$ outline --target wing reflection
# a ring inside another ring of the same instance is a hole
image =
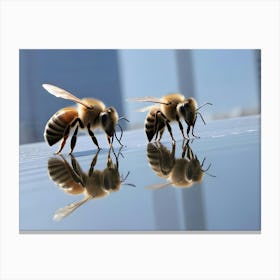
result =
[[[203,179],[205,173],[213,177],[216,177],[206,172],[210,169],[211,163],[205,170],[203,166],[205,162],[205,157],[201,163],[197,157],[194,153],[189,145],[189,140],[185,143],[183,143],[181,157],[175,158],[176,144],[172,144],[172,149],[170,150],[165,146],[159,142],[152,143],[148,143],[147,148],[147,159],[150,166],[157,175],[162,178],[167,179],[167,183],[161,183],[148,186],[146,188],[153,189],[157,189],[165,187],[172,185],[176,187],[183,187],[181,188],[190,187],[196,183],[200,183]]]
[[[120,149],[117,155],[113,152],[115,160],[113,161],[111,157],[111,150],[110,148],[107,158],[107,167],[102,170],[96,170],[95,168],[98,158],[99,150],[93,158],[88,171],[84,172],[80,166],[77,159],[71,154],[71,165],[61,154],[57,157],[53,157],[48,160],[48,171],[50,179],[66,193],[74,195],[83,194],[84,198],[79,201],[70,204],[57,210],[54,215],[53,220],[59,221],[70,214],[83,204],[89,200],[108,196],[111,193],[120,190],[121,185],[129,185],[135,187],[135,185],[125,182],[129,174],[129,171],[125,177],[123,177],[119,174],[119,161],[118,159],[121,154]]]

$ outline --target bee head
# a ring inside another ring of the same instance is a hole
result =
[[[186,111],[195,110],[196,110],[197,106],[197,104],[194,98],[190,97],[192,98],[189,98],[185,100],[177,105],[177,109],[178,113],[182,113],[180,114],[184,115]]]
[[[115,108],[111,107],[107,107],[105,111],[100,114],[101,123],[102,127],[108,136],[111,137],[113,136],[115,132],[115,128],[118,120],[118,114]]]
[[[183,102],[178,104],[176,110],[177,108],[177,114],[178,112],[179,116],[183,117],[185,120],[186,116],[186,115],[189,110],[191,105],[190,104],[188,100],[187,100]]]
[[[194,181],[196,182],[200,182],[202,180],[204,172],[202,169],[201,165],[198,159],[195,156],[195,158],[190,160],[190,163],[186,171],[187,174],[186,174],[189,179]]]
[[[217,177],[207,172],[210,168],[211,166],[211,162],[209,165],[206,169],[203,168],[206,158],[203,159],[202,163],[201,164],[196,155],[194,157],[190,159],[189,165],[186,172],[187,177],[191,180],[192,180],[196,182],[201,182],[203,178],[204,173],[212,177]]]
[[[103,172],[103,181],[105,190],[110,191],[115,191],[119,189],[121,184],[121,179],[119,173],[117,169],[113,167],[107,167]]]
[[[196,118],[196,113],[197,115],[196,109],[196,105],[197,107],[196,101],[192,98],[188,98],[183,102],[178,104],[176,110],[177,108],[177,114],[185,120],[188,124],[193,125]]]

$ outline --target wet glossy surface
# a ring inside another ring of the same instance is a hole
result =
[[[151,150],[147,155],[147,143],[143,130],[125,132],[122,140],[125,145],[118,157],[118,169],[116,157],[120,147],[116,141],[114,152],[110,152],[109,163],[111,170],[109,175],[107,166],[109,151],[103,134],[97,135],[98,140],[103,148],[95,159],[97,151],[88,136],[79,136],[73,159],[68,155],[69,143],[65,146],[62,157],[53,155],[57,147],[51,148],[45,143],[20,146],[20,203],[19,228],[21,232],[38,231],[179,231],[257,231],[261,230],[260,209],[261,198],[260,173],[260,117],[256,116],[229,120],[208,122],[207,126],[197,126],[195,132],[202,137],[189,143],[190,149],[185,145],[185,159],[182,161],[183,145],[179,129],[173,124],[174,135],[177,140],[174,157],[172,155],[172,145],[166,132],[162,141],[163,146],[149,146]],[[196,155],[201,165],[205,157],[202,169],[207,170],[200,183],[195,177],[191,178],[197,170],[191,167],[191,159]],[[64,218],[56,215],[67,205],[80,201],[86,197],[87,201]],[[113,179],[136,185],[122,185],[111,188]],[[168,160],[160,161],[166,154]],[[181,172],[185,172],[187,176],[182,177]],[[166,185],[171,180],[174,185]],[[68,194],[73,191],[79,194]],[[176,183],[184,186],[176,187]],[[54,163],[55,169],[50,163]]]

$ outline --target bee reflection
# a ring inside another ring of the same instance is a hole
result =
[[[84,198],[78,201],[65,206],[65,207],[58,209],[54,215],[53,220],[59,221],[70,214],[83,204],[89,200],[108,196],[111,193],[120,190],[121,185],[125,185],[136,186],[125,182],[129,174],[129,171],[125,177],[122,177],[119,173],[119,160],[120,150],[117,156],[113,151],[115,157],[115,161],[114,163],[111,157],[111,150],[110,148],[107,158],[107,167],[102,170],[96,170],[95,166],[97,162],[99,151],[97,153],[93,158],[88,171],[84,173],[75,157],[71,154],[71,164],[61,155],[58,157],[53,157],[48,160],[48,171],[50,179],[64,191],[65,193],[74,195],[83,194]]]
[[[147,188],[152,189],[157,189],[165,187],[172,185],[176,187],[191,187],[195,183],[200,183],[203,179],[205,173],[213,177],[216,177],[206,172],[210,169],[211,163],[206,169],[202,168],[205,162],[205,157],[201,163],[197,157],[194,153],[189,145],[189,139],[182,147],[182,151],[181,158],[176,158],[175,155],[176,147],[176,143],[172,144],[172,149],[170,150],[159,142],[152,143],[148,143],[147,148],[147,156],[148,162],[150,166],[157,175],[162,178],[167,179],[167,182],[148,186]]]

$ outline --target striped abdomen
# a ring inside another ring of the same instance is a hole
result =
[[[149,143],[157,132],[157,131],[159,132],[164,129],[165,125],[165,123],[163,119],[160,114],[161,112],[159,107],[157,106],[156,106],[152,108],[147,115],[145,121],[145,130]],[[156,122],[156,113],[157,115],[157,125]]]
[[[68,108],[63,108],[54,114],[47,123],[45,129],[44,135],[45,139],[51,147],[53,145],[63,138],[66,128],[78,117],[78,113],[76,108],[70,107],[66,107]]]
[[[84,192],[84,188],[82,184],[77,176],[68,164],[57,158],[50,158],[48,161],[48,168],[49,176],[53,182],[61,188],[67,193],[72,194],[80,194]]]
[[[175,162],[174,156],[166,147],[159,143],[156,145],[153,143],[149,143],[147,146],[147,157],[149,164],[153,170],[154,170],[157,175],[163,178],[167,178],[173,167]]]

